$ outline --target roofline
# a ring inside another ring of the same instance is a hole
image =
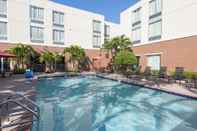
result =
[[[121,14],[127,10],[131,8],[140,2],[142,1],[140,0],[139,0],[134,3],[134,4],[123,10],[122,10],[120,14]]]
[[[57,2],[51,0],[47,0],[50,2],[61,6],[66,6],[64,7],[70,8],[76,10],[82,11],[88,13],[96,15],[99,15],[105,18],[105,16],[103,14],[94,12],[88,10],[82,9],[75,7],[67,5]]]

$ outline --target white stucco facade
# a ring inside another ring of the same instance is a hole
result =
[[[122,35],[123,32],[122,32],[120,24],[113,23],[108,21],[105,21],[105,23],[108,27],[109,26],[110,29],[109,30],[110,34],[109,32],[110,36],[109,38],[111,39],[118,36]]]
[[[139,8],[140,8],[141,12],[140,11],[141,27],[141,42],[137,44],[135,44],[135,46],[163,41],[168,40],[186,37],[197,35],[197,29],[196,31],[197,25],[197,17],[194,16],[195,12],[197,12],[197,0],[162,0],[162,11],[161,15],[162,27],[161,38],[157,40],[149,40],[149,35],[148,37],[149,31],[149,16],[150,18],[149,11],[150,7],[149,6],[149,2],[152,0],[140,0],[139,2],[127,9],[122,12],[120,18],[121,28],[124,34],[130,38],[132,39],[133,34],[132,33],[132,25],[134,17],[132,12]]]
[[[58,46],[60,47],[69,46],[73,44],[78,45],[86,49],[90,49],[94,48],[92,42],[93,44],[93,20],[100,21],[101,23],[101,39],[100,44],[101,46],[104,42],[104,16],[99,14],[93,13],[86,11],[70,7],[53,2],[49,0],[7,0],[7,18],[0,17],[0,21],[3,21],[7,23],[7,40],[0,40],[0,42],[13,43],[19,43],[35,45]],[[64,13],[64,44],[58,45],[59,44],[54,44],[53,39],[53,11],[56,11]],[[30,13],[30,6],[34,6],[39,7],[44,9],[44,24],[34,23],[31,22]],[[30,36],[30,28],[31,26],[35,26],[40,27],[44,29],[44,42],[32,42]]]
[[[149,28],[150,16],[149,12],[150,8],[150,2],[155,0],[141,0],[136,3],[129,8],[120,13],[120,24],[116,24],[111,22],[105,21],[105,17],[102,15],[83,10],[56,3],[49,0],[7,0],[7,17],[0,17],[0,22],[4,22],[7,23],[7,40],[1,39],[0,38],[0,42],[13,43],[19,43],[35,45],[41,45],[62,47],[69,46],[73,44],[77,44],[86,49],[94,49],[93,42],[93,21],[99,21],[101,29],[100,34],[100,38],[99,43],[100,47],[104,42],[105,36],[105,25],[109,26],[109,37],[112,38],[124,34],[130,38],[133,42],[133,33],[132,26],[134,18],[133,12],[140,7],[140,42],[134,46],[136,46],[168,40],[179,38],[192,36],[197,35],[197,29],[196,31],[197,23],[197,17],[194,16],[195,12],[197,12],[197,0],[162,0],[161,23],[161,38],[156,40],[149,40]],[[64,40],[63,44],[58,44],[54,43],[53,36],[53,11],[61,12],[64,13],[64,24],[63,28],[64,32]],[[33,6],[39,7],[44,9],[44,19],[43,24],[35,23],[31,23],[30,12],[30,7]],[[44,29],[44,42],[32,42],[30,36],[31,32],[31,26],[40,27]]]

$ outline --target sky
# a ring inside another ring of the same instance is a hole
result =
[[[120,19],[120,12],[134,4],[138,0],[51,0],[62,4],[64,4],[73,7],[86,10],[97,13],[104,15],[106,20],[109,21],[117,23],[119,23]]]

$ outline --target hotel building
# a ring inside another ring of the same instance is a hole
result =
[[[197,71],[197,17],[194,16],[197,11],[197,0],[139,0],[136,4],[125,10],[121,14],[121,28],[126,35],[133,41],[133,49],[135,53],[138,57],[143,69],[147,66],[149,66],[154,70],[158,70],[162,66],[166,66],[170,70],[175,70],[176,67],[183,67],[189,71]]]
[[[0,52],[3,52],[8,49],[15,46],[17,43],[28,44],[34,47],[38,51],[42,51],[45,49],[58,52],[63,51],[64,47],[67,47],[71,45],[79,45],[86,50],[87,54],[92,60],[100,55],[100,48],[104,42],[105,39],[109,39],[118,35],[118,29],[120,25],[105,21],[105,19],[103,15],[79,9],[56,3],[50,0],[0,0]],[[101,64],[105,67],[108,61],[106,60]],[[103,55],[100,59],[106,59]]]
[[[167,66],[168,70],[173,70],[177,67],[184,67],[186,70],[197,71],[197,17],[195,17],[195,12],[197,12],[197,0],[139,0],[136,4],[120,13],[120,24],[117,24],[105,21],[105,17],[103,15],[79,9],[56,3],[50,0],[0,0],[0,53],[14,46],[18,43],[28,44],[39,50],[47,49],[53,51],[62,51],[66,47],[75,44],[79,45],[86,50],[87,55],[89,56],[92,61],[99,57],[103,61],[101,61],[95,65],[106,66],[109,61],[105,56],[100,54],[99,48],[101,47],[105,40],[124,34],[132,40],[133,44],[133,50],[139,59],[139,63],[143,69],[147,66],[149,66],[154,70],[158,70],[162,66]]]
[[[104,16],[99,14],[94,13],[78,9],[59,4],[49,0],[0,0],[0,39],[1,43],[11,44],[20,43],[33,45],[59,47],[64,47],[69,46],[73,44],[77,44],[86,49],[95,49],[100,48],[104,41],[106,34],[108,38],[112,38],[109,36],[116,36],[109,30],[117,30],[112,28],[116,28],[118,25],[108,22],[105,23]],[[104,31],[108,31],[105,33]]]

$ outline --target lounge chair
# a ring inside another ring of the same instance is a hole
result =
[[[167,81],[167,83],[170,83],[171,80],[173,80],[173,78],[167,74],[167,67],[165,66],[161,66],[163,67],[160,67],[159,73],[159,77],[158,75],[160,81],[165,82]]]
[[[144,71],[143,75],[145,79],[149,79],[152,78],[151,67],[147,66]]]
[[[140,80],[142,78],[141,75],[141,66],[138,66],[135,68],[130,72],[129,73],[128,78],[135,80]]]
[[[178,81],[179,84],[181,84],[181,82],[184,78],[183,72],[184,74],[184,68],[182,67],[176,67],[174,76],[173,77],[176,83]]]
[[[186,80],[184,84],[185,87],[190,89],[191,88],[197,88],[197,80]]]

